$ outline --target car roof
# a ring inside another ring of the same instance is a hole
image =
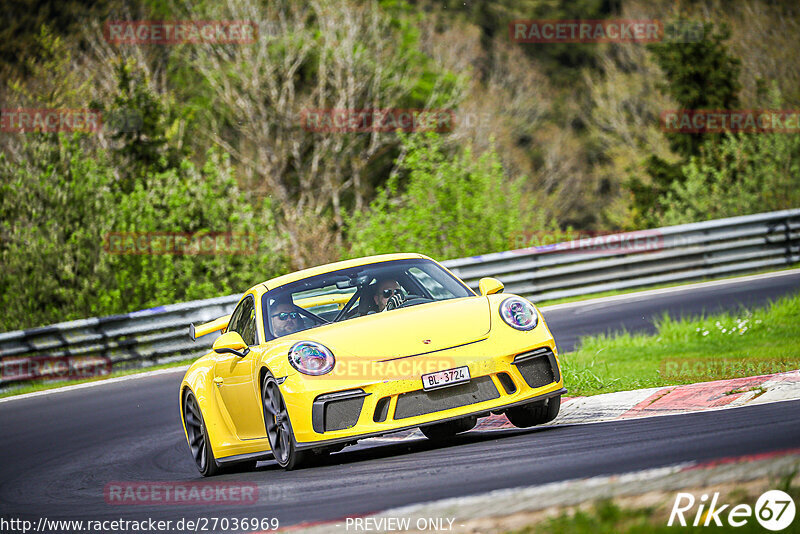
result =
[[[277,287],[300,280],[314,276],[342,269],[383,262],[396,260],[411,259],[431,259],[421,254],[413,253],[396,253],[394,254],[387,254],[358,258],[317,266],[286,274],[263,282],[263,284],[267,290],[271,290]]]

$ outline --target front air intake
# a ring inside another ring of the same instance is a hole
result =
[[[500,372],[497,376],[501,384],[505,390],[508,395],[512,394],[516,392],[517,388],[509,374],[505,372]]]
[[[394,419],[402,419],[464,406],[498,398],[500,395],[490,376],[481,376],[473,379],[467,383],[431,391],[419,390],[401,394],[398,396]]]
[[[390,397],[382,397],[376,404],[376,405],[373,417],[373,421],[377,423],[386,421],[388,414],[390,401]]]
[[[369,395],[360,389],[321,395],[314,400],[312,407],[312,425],[315,432],[320,433],[337,430],[341,430],[353,427],[357,422],[362,409],[365,397]]]
[[[554,355],[550,348],[546,347],[542,347],[516,356],[513,362],[529,387],[536,388],[544,386],[558,381],[560,377]]]

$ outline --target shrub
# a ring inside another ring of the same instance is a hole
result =
[[[469,145],[449,155],[437,133],[402,135],[403,153],[397,161],[397,168],[366,211],[355,214],[349,222],[351,247],[348,254],[355,256],[404,251],[420,252],[441,259],[453,258],[506,250],[516,235],[531,229],[521,214],[531,212],[530,207],[522,211],[521,178],[508,180],[493,147],[478,156]]]

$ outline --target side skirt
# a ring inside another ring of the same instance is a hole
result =
[[[223,458],[215,459],[215,463],[220,467],[234,464],[239,462],[257,460],[268,460],[273,458],[271,451],[263,451],[261,452],[249,453],[225,457]]]

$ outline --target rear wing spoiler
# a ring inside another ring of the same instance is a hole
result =
[[[227,315],[206,323],[201,324],[197,326],[190,324],[189,331],[189,335],[193,342],[197,337],[201,337],[210,333],[225,329],[230,321],[231,315]]]

